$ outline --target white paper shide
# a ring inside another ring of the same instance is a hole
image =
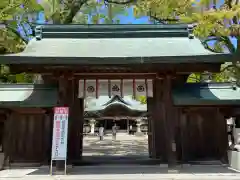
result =
[[[121,96],[142,96],[153,97],[153,93],[152,90],[153,86],[152,83],[152,79],[94,79],[96,80],[90,79],[82,79],[84,80],[79,80],[79,92],[78,97],[81,98],[94,97],[98,98],[100,96],[107,96],[112,97],[116,95]]]

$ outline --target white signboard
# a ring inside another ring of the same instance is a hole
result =
[[[66,162],[67,154],[67,144],[68,126],[68,120],[69,108],[67,107],[55,107],[54,110],[54,123],[53,130],[52,149],[52,160],[65,160]]]

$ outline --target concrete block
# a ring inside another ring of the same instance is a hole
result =
[[[231,166],[233,168],[237,170],[240,170],[240,152],[229,150],[228,152],[229,166]]]

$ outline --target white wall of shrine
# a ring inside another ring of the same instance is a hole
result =
[[[92,97],[98,98],[100,96],[107,96],[112,97],[116,95],[118,95],[122,97],[127,96],[134,96],[132,97],[143,96],[151,97],[153,96],[152,87],[153,87],[151,79],[124,79],[114,80],[98,79],[94,80],[90,79],[92,80],[79,80],[79,98],[83,98]]]

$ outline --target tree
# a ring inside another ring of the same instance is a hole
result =
[[[192,0],[143,0],[141,1],[137,1],[134,7],[135,16],[138,17],[145,15],[143,16],[148,16],[152,19],[159,23],[167,24],[172,23],[177,23],[178,21],[177,17],[188,12],[192,11]]]
[[[206,0],[195,1],[185,0],[166,0],[144,0],[140,2],[137,2],[134,8],[135,10],[135,15],[138,16],[146,15],[150,17],[159,23],[167,24],[174,23],[180,23],[184,22],[196,24],[194,31],[194,33],[197,37],[201,39],[206,48],[212,51],[217,52],[221,52],[228,51],[232,53],[239,53],[240,45],[240,35],[239,22],[240,10],[239,1],[227,0],[218,9],[217,6],[221,1],[213,0],[214,1]],[[213,81],[220,82],[235,80],[239,82],[240,76],[240,68],[239,61],[231,63],[225,63],[220,70],[223,70],[219,73],[212,74]],[[188,78],[187,82],[201,82],[201,73],[193,73]],[[237,40],[237,48],[235,48],[230,38],[234,36]],[[208,45],[210,41],[215,41],[213,46]],[[142,102],[144,98],[137,99]]]
[[[205,46],[209,49],[215,52],[221,52],[228,51],[232,53],[236,53],[238,56],[240,49],[240,31],[239,27],[240,8],[239,1],[227,0],[224,1],[223,5],[217,8],[217,4],[221,2],[215,1],[211,5],[210,2],[205,0],[206,1],[200,1],[198,5],[202,10],[205,5],[205,11],[195,12],[189,15],[185,14],[180,18],[185,22],[189,22],[198,23],[194,30],[195,35],[202,39]],[[219,75],[219,80],[224,79],[228,81],[236,80],[239,85],[240,77],[240,66],[239,61],[236,61],[232,63],[227,63],[223,66],[222,71]],[[236,38],[237,42],[237,47],[234,47],[233,42],[232,44],[231,38]],[[208,44],[209,41],[215,41],[213,47],[210,47]]]
[[[29,35],[27,31],[27,26],[29,26],[29,16],[30,14],[32,19],[36,13],[43,8],[34,0],[1,0],[0,7],[0,21],[1,25],[0,32],[0,54],[11,53],[16,53],[22,51],[28,41]],[[12,83],[21,82],[32,82],[33,75],[31,75],[24,73],[19,74],[15,75],[11,75],[7,66],[1,65],[0,74],[0,82],[8,82]],[[22,29],[22,32],[18,31],[18,29]]]
[[[65,0],[63,3],[58,1],[46,0],[42,0],[41,4],[44,10],[45,18],[46,16],[46,21],[55,24],[70,24],[74,23],[79,24],[94,24],[105,23],[112,24],[110,23],[118,24],[119,22],[117,15],[121,14],[123,15],[127,15],[125,11],[128,6],[123,4],[124,5],[115,5],[117,4],[111,5],[107,4],[107,2],[103,0],[95,1],[97,0],[81,0],[75,1],[71,0],[69,1]],[[64,7],[61,5],[64,4]]]
[[[240,29],[239,29],[240,8],[239,1],[235,0],[225,0],[223,4],[219,6],[222,1],[218,0],[212,0],[214,1],[206,0],[195,1],[185,0],[153,0],[143,0],[135,6],[136,15],[141,15],[143,14],[148,15],[159,22],[164,23],[171,23],[175,21],[174,23],[182,22],[193,23],[197,25],[194,29],[194,33],[197,37],[201,39],[206,48],[212,51],[217,52],[229,51],[230,52],[239,54],[240,48]],[[240,68],[239,61],[235,61],[234,63],[228,63],[223,65],[222,72],[218,74],[213,77],[216,81],[228,81],[234,79],[239,82],[240,76]],[[232,36],[237,39],[237,47],[235,48],[231,40]],[[214,41],[214,45],[210,47],[209,42]]]
[[[29,24],[29,22],[30,14],[32,18],[38,11],[42,10],[42,7],[34,0],[1,0],[0,9],[0,23],[2,27],[1,29],[0,27],[0,52],[3,53],[9,52],[12,53],[21,51],[24,47],[28,40],[28,37],[26,36],[27,32],[26,26],[30,25]],[[19,32],[18,29],[22,29],[23,33]]]
[[[205,46],[214,51],[222,51],[225,47],[232,52],[236,51],[227,35],[233,36],[237,38],[239,43],[238,21],[237,21],[239,14],[238,2],[234,2],[230,0],[226,0],[223,6],[218,9],[216,8],[217,0],[213,0],[213,5],[211,9],[209,0],[194,1],[190,0],[141,0],[102,0],[98,1],[92,0],[64,0],[60,1],[52,0],[42,0],[41,5],[47,18],[48,22],[64,24],[75,23],[87,23],[91,21],[93,23],[100,23],[100,21],[117,23],[118,21],[113,22],[112,12],[116,13],[118,8],[121,12],[132,5],[134,7],[134,11],[136,16],[146,15],[161,23],[167,23],[190,22],[199,24],[194,31],[195,35],[201,38],[204,42]],[[239,66],[237,62],[223,69],[231,72],[227,74],[232,74],[238,78]],[[214,48],[209,47],[207,42],[211,39],[209,36],[213,37],[216,41]],[[100,10],[103,5],[108,6],[108,14]],[[28,0],[17,0],[17,2],[21,2],[21,4],[26,4],[24,7],[30,7],[26,2]],[[39,12],[40,8],[27,8],[31,12]],[[17,6],[9,6],[11,7],[18,7],[19,12],[24,9]],[[35,7],[35,3],[32,3],[31,7]],[[0,13],[0,16],[4,18],[3,13]],[[226,24],[225,19],[229,20]],[[30,0],[31,3],[35,0]]]
[[[46,19],[48,23],[61,24],[79,23],[86,24],[90,22],[96,24],[103,22],[108,23],[119,23],[119,19],[117,17],[118,14],[122,14],[127,7],[126,5],[108,5],[108,12],[102,10],[102,6],[107,6],[106,1],[100,0],[101,1],[91,0],[64,0],[60,1],[52,0],[42,0],[40,5],[36,0],[2,0],[0,7],[0,20],[3,28],[0,28],[0,54],[9,53],[16,53],[22,51],[25,47],[31,37],[31,33],[33,29],[32,23],[34,23],[39,12],[44,12]],[[0,82],[31,82],[33,75],[29,75],[25,73],[19,74],[14,76],[9,74],[8,67],[2,66],[0,74]],[[22,29],[22,33],[18,31],[19,28]],[[81,12],[79,12],[81,8]]]

